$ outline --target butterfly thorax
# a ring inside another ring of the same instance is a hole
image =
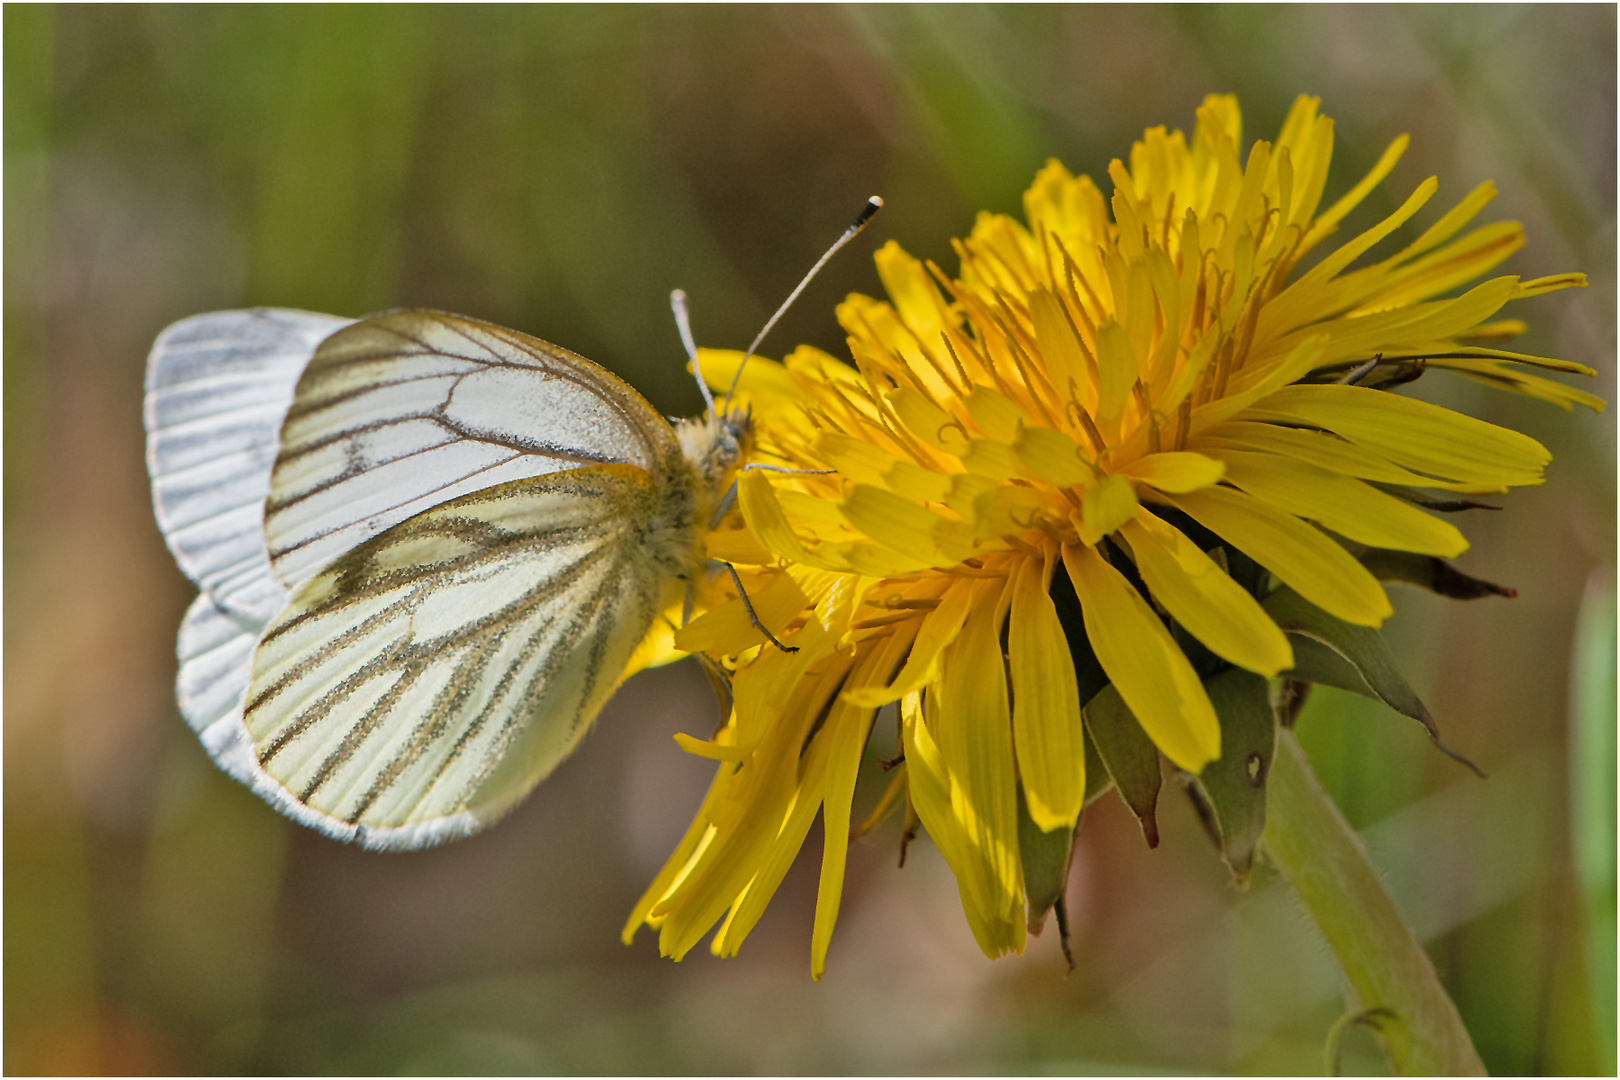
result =
[[[723,414],[711,412],[700,418],[675,421],[674,432],[682,452],[679,460],[670,464],[683,475],[671,485],[688,488],[691,496],[688,500],[669,499],[669,512],[680,514],[684,520],[664,522],[670,537],[685,537],[690,549],[679,554],[682,570],[694,569],[703,562],[702,537],[713,525],[722,507],[728,504],[737,469],[752,444],[752,416],[745,410],[733,410]]]
[[[696,485],[699,520],[707,528],[712,514],[725,498],[734,481],[738,466],[752,445],[752,418],[748,410],[732,410],[722,414],[711,411],[701,418],[677,421],[674,429],[684,459],[693,472]]]

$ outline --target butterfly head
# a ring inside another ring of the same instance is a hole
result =
[[[699,419],[676,421],[675,431],[685,457],[697,474],[701,491],[716,503],[732,486],[738,468],[753,446],[752,415],[748,408],[722,410],[709,410]]]

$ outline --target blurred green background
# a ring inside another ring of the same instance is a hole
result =
[[[287,823],[212,767],[172,704],[173,632],[191,595],[150,518],[140,418],[144,353],[163,325],[203,309],[280,304],[348,315],[414,304],[476,315],[554,340],[621,372],[668,413],[698,411],[665,298],[684,286],[701,343],[741,347],[870,193],[888,200],[871,229],[814,284],[764,349],[775,356],[804,341],[844,353],[830,307],[848,291],[880,291],[868,254],[888,237],[953,268],[949,245],[979,210],[1018,211],[1022,189],[1049,155],[1096,177],[1150,124],[1188,128],[1206,91],[1240,93],[1248,140],[1272,136],[1296,93],[1315,93],[1338,123],[1332,199],[1401,131],[1413,148],[1350,229],[1383,215],[1429,174],[1443,183],[1421,226],[1486,178],[1503,192],[1486,217],[1524,220],[1530,240],[1505,273],[1588,272],[1593,287],[1522,304],[1527,348],[1599,368],[1596,392],[1615,400],[1615,7],[590,7],[6,7],[4,11],[4,466],[5,472],[4,1067],[7,1072],[503,1073],[1320,1072],[1325,1032],[1342,1008],[1331,961],[1269,870],[1238,895],[1178,792],[1167,791],[1156,852],[1112,797],[1088,812],[1069,889],[1077,969],[1066,979],[1053,932],[994,964],[977,953],[943,862],[925,841],[897,871],[893,826],[857,844],[826,980],[810,983],[807,956],[820,842],[815,837],[738,959],[659,960],[651,934],[621,946],[618,927],[698,803],[710,770],[669,738],[713,725],[705,679],[687,663],[639,676],[618,695],[581,751],[510,819],[477,838],[431,852],[386,856],[350,849]],[[1475,543],[1462,568],[1520,589],[1518,599],[1457,603],[1401,592],[1388,634],[1452,744],[1487,769],[1483,783],[1430,749],[1420,728],[1379,706],[1321,691],[1301,721],[1301,739],[1434,957],[1493,1072],[1614,1072],[1614,423],[1430,376],[1415,391],[1531,433],[1556,453],[1548,481],[1462,523]],[[1350,1035],[1346,1069],[1384,1068],[1368,1035]]]

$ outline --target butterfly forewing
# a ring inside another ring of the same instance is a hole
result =
[[[418,310],[371,317],[322,342],[300,381],[284,426],[266,514],[266,533],[275,570],[286,583],[297,584],[340,555],[423,510],[473,491],[515,480],[598,463],[626,463],[656,474],[679,450],[668,423],[624,383],[576,355],[520,333],[469,319]]]
[[[256,757],[266,774],[342,836],[359,827],[374,846],[414,845],[424,835],[469,831],[508,808],[565,757],[589,725],[653,620],[668,567],[648,557],[648,528],[669,495],[636,467],[609,464],[512,482],[451,501],[397,525],[328,566],[299,589],[288,609],[266,630],[255,657],[244,717]]]
[[[268,619],[286,602],[286,591],[272,573],[264,537],[264,506],[279,445],[279,433],[301,373],[320,342],[350,320],[295,311],[261,309],[212,313],[188,318],[167,328],[155,342],[148,361],[145,408],[147,455],[157,521],[182,570],[223,609]]]

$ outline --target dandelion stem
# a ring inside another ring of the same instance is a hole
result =
[[[1441,984],[1432,963],[1370,866],[1361,842],[1318,781],[1291,730],[1279,730],[1276,757],[1268,780],[1267,821],[1262,842],[1270,857],[1295,890],[1326,939],[1347,979],[1350,1011],[1380,1017],[1373,1025],[1394,1068],[1405,1075],[1484,1075],[1484,1067],[1454,1005]]]

